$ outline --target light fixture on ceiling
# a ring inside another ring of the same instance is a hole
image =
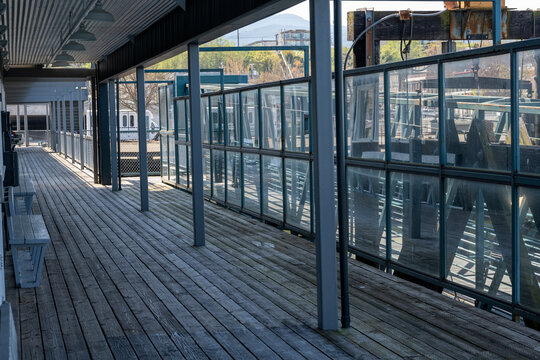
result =
[[[112,22],[116,21],[115,20],[112,14],[102,9],[102,1],[98,0],[95,5],[94,9],[93,9],[87,14],[86,19],[86,20],[93,21]]]
[[[6,48],[7,46],[7,42],[9,42],[5,39],[1,39],[0,42],[0,48]]]
[[[64,51],[85,51],[86,49],[84,45],[75,41],[70,41],[70,42],[64,45],[61,50]]]
[[[9,54],[7,50],[2,50],[1,52],[0,50],[0,55],[3,59],[7,58],[8,54]]]
[[[95,41],[96,39],[95,35],[92,33],[86,30],[84,23],[82,23],[77,31],[72,34],[70,38],[70,40],[91,41]]]
[[[65,51],[55,57],[55,61],[74,61],[74,57],[68,54]]]
[[[0,3],[0,15],[3,15],[5,13],[7,6],[5,3],[1,2]]]
[[[7,30],[7,25],[0,25],[0,35],[3,35]]]

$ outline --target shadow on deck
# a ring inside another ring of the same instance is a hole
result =
[[[458,302],[352,260],[350,266],[352,329],[323,333],[316,330],[316,288],[314,244],[259,222],[206,202],[207,247],[192,248],[190,195],[157,182],[150,183],[150,213],[139,213],[138,181],[131,179],[123,180],[121,192],[112,193],[109,188],[94,184],[91,175],[82,172],[59,156],[41,149],[20,149],[21,171],[32,175],[37,191],[32,210],[43,215],[51,237],[51,244],[47,250],[41,285],[38,289],[16,289],[8,256],[7,277],[7,296],[13,307],[22,359],[79,357],[100,359],[117,358],[235,358],[334,359],[354,357],[361,358],[433,358],[437,359],[488,358],[538,358],[540,350],[540,334],[503,318]]]

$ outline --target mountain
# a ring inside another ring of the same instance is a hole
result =
[[[292,14],[278,14],[249,25],[243,28],[239,29],[240,41],[240,45],[244,46],[259,40],[275,40],[275,35],[283,30],[309,30],[310,26],[309,21],[299,16]],[[235,31],[224,36],[223,38],[235,44],[237,43],[237,32]],[[343,36],[342,40],[344,45],[350,46],[350,42],[348,42],[346,38],[347,32],[346,26],[343,26]]]

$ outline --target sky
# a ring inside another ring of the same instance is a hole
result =
[[[402,10],[406,9],[417,10],[441,10],[444,8],[443,1],[367,1],[342,1],[342,6],[343,12],[342,17],[342,21],[345,26],[347,13],[359,8],[373,8],[376,10]],[[540,0],[507,0],[505,5],[509,8],[524,9],[535,9],[540,8]],[[295,14],[309,21],[309,8],[308,1],[304,1],[304,2],[282,12],[282,13]],[[330,15],[333,19],[333,2],[330,7],[331,13]]]

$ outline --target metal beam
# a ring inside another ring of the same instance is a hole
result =
[[[149,211],[148,186],[148,171],[147,150],[146,127],[145,89],[144,76],[144,68],[140,66],[136,68],[137,104],[138,122],[139,140],[139,151],[140,185],[141,211]]]
[[[190,122],[192,154],[191,160],[192,178],[192,199],[193,221],[194,246],[205,246],[204,211],[203,167],[202,136],[201,98],[200,81],[199,47],[197,43],[191,43],[188,47],[189,79],[190,99]]]
[[[118,191],[118,174],[117,151],[117,145],[116,140],[117,136],[116,131],[116,121],[115,98],[115,80],[109,80],[108,83],[109,109],[109,120],[110,142],[111,173],[112,181],[112,191]]]
[[[334,189],[333,176],[334,169],[332,111],[332,72],[330,60],[331,47],[330,38],[329,0],[310,0],[311,47],[312,51],[311,69],[312,79],[312,100],[311,104],[312,112],[314,164],[314,192],[316,248],[318,323],[319,328],[323,330],[336,330],[338,326],[337,285],[336,260],[336,238],[334,193],[328,189]]]
[[[183,10],[185,11],[186,9],[186,0],[175,0],[177,5],[178,6]]]

